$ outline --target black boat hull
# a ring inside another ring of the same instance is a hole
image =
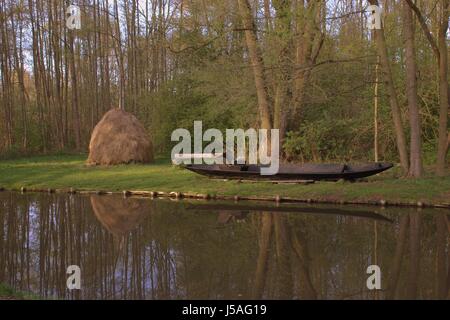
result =
[[[374,163],[363,165],[345,165],[323,164],[289,165],[281,165],[277,174],[273,175],[261,175],[260,170],[262,166],[254,165],[206,165],[200,164],[186,165],[185,168],[191,171],[208,177],[224,179],[251,180],[285,181],[306,180],[312,180],[317,181],[324,180],[328,181],[349,180],[354,180],[364,178],[378,174],[393,167],[392,163]]]

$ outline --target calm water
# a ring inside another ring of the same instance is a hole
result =
[[[449,262],[449,243],[450,211],[363,207],[287,205],[277,206],[265,203],[223,202],[157,200],[104,196],[89,196],[58,194],[23,194],[4,192],[0,194],[0,281],[8,284],[19,290],[31,291],[41,296],[68,299],[223,299],[281,298],[296,299],[338,299],[447,298],[450,285]],[[373,264],[380,265],[382,290],[374,292],[367,289],[367,267]],[[68,265],[80,265],[82,290],[69,291],[66,287]]]

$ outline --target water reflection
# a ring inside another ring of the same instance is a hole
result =
[[[125,199],[118,197],[107,197],[95,195],[91,195],[90,200],[94,214],[104,227],[114,235],[120,237],[124,236],[137,227],[141,223],[145,216],[151,212],[151,202],[144,199],[133,199],[129,198]]]
[[[448,211],[434,210],[393,209],[353,208],[342,207],[302,206],[296,213],[292,206],[269,207],[261,204],[245,204],[241,201],[237,207],[229,203],[172,201],[100,196],[87,196],[56,194],[21,194],[0,192],[0,282],[5,282],[18,289],[32,291],[42,296],[70,299],[215,299],[278,298],[297,299],[350,299],[449,298],[450,277],[449,260],[449,240],[450,218]],[[382,269],[382,291],[369,291],[366,287],[366,267],[377,263]],[[66,290],[66,267],[73,264],[80,265],[82,272],[82,290]]]
[[[231,212],[229,211],[219,210],[217,220],[218,224],[222,225],[226,225],[230,223],[240,222],[244,222],[247,217],[249,213],[249,212],[245,211]]]

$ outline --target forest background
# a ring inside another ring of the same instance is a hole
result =
[[[384,1],[342,0],[83,0],[76,1],[42,0],[0,0],[0,157],[7,158],[23,155],[86,152],[92,131],[105,112],[115,106],[137,115],[151,135],[156,153],[167,157],[173,144],[169,138],[175,128],[192,128],[194,120],[203,120],[204,127],[225,128],[280,128],[284,158],[288,161],[392,161],[400,164],[410,176],[421,177],[423,166],[431,166],[438,175],[445,175],[448,162],[449,129],[448,38],[449,0],[388,0]],[[383,29],[371,31],[367,27],[369,4],[383,7]],[[69,30],[66,26],[66,9],[71,3],[81,7],[81,30]]]

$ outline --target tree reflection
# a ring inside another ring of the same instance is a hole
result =
[[[411,299],[416,299],[417,297],[419,275],[420,261],[420,234],[421,216],[417,211],[413,213],[409,214],[409,227],[410,231],[409,244],[410,255],[409,259],[408,276],[408,280],[407,293],[406,298]]]
[[[235,211],[214,209],[209,211],[187,210],[184,202],[100,196],[94,196],[0,193],[0,282],[5,282],[20,290],[32,291],[46,297],[73,299],[168,299],[187,298],[194,299],[243,298],[295,299],[380,298],[449,298],[449,216],[443,211],[387,209],[382,213],[394,219],[395,223],[378,221],[374,230],[374,220],[354,216],[307,214],[308,206],[303,208],[301,213],[289,213],[265,211]],[[367,276],[366,267],[376,262],[382,270],[382,291],[375,295],[365,287]],[[66,287],[67,267],[74,264],[80,266],[82,273],[82,290],[69,291]]]
[[[261,299],[263,295],[264,287],[267,279],[267,275],[269,255],[272,233],[273,218],[271,213],[263,212],[261,215],[261,223],[259,235],[259,242],[258,255],[256,267],[255,280],[253,288],[253,295],[252,295],[254,299]]]
[[[397,236],[396,244],[393,262],[391,271],[388,291],[387,296],[388,299],[395,299],[396,295],[403,258],[408,227],[409,221],[409,215],[403,215],[400,219],[398,235]]]

